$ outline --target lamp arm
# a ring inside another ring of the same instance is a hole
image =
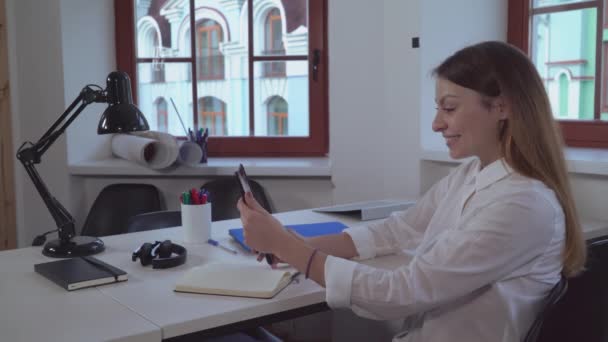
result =
[[[61,240],[70,240],[75,234],[74,219],[58,200],[52,196],[36,170],[33,163],[29,163],[23,160],[21,160],[27,173],[33,183],[55,222],[58,229],[58,233]]]
[[[46,151],[57,139],[82,111],[87,105],[93,102],[105,102],[106,95],[103,90],[94,90],[87,85],[79,95],[66,110],[51,126],[36,143],[26,142],[21,145],[17,152],[16,156],[23,165],[27,173],[54,220],[58,229],[60,240],[67,242],[75,235],[74,219],[65,208],[50,192],[45,184],[42,180],[34,165],[40,163],[41,157]],[[80,102],[80,106],[72,114],[72,111]],[[62,123],[67,117],[67,121]]]
[[[67,128],[86,106],[94,102],[105,102],[106,98],[105,92],[99,87],[100,90],[93,90],[90,86],[86,86],[81,91],[78,96],[62,114],[32,147],[35,149],[38,155],[38,163],[40,157]],[[61,127],[57,128],[68,116],[81,101],[81,103],[77,110],[65,121]]]

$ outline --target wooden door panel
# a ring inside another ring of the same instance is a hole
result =
[[[12,143],[12,132],[10,106],[10,90],[9,77],[7,32],[5,6],[5,0],[0,0],[0,250],[16,248],[16,214],[14,180],[14,169],[15,155]]]

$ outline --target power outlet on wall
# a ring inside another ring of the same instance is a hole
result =
[[[412,40],[412,48],[419,48],[420,44],[420,40],[419,37],[413,37]]]

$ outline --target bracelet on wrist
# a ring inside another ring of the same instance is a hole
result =
[[[309,274],[313,259],[315,255],[318,251],[318,250],[316,247],[311,254],[308,260],[305,273],[305,279],[307,279],[309,278]]]

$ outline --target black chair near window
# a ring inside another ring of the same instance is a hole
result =
[[[236,204],[241,195],[241,190],[235,177],[227,177],[213,180],[205,183],[201,188],[206,189],[209,193],[209,199],[212,204],[212,221],[216,221],[237,218],[241,216],[236,206]],[[274,211],[269,197],[261,184],[254,180],[249,178],[250,187],[253,195],[256,199],[268,212],[273,213]]]
[[[131,217],[128,221],[127,228],[127,232],[137,232],[179,226],[181,226],[181,211],[156,211],[136,215]]]
[[[560,300],[550,309],[546,312],[537,338],[533,340],[526,340],[526,342],[597,341],[608,341],[608,235],[587,241],[588,255],[585,271],[578,276],[568,280],[568,290]]]
[[[93,236],[98,237],[126,233],[128,221],[132,216],[143,213],[162,210],[161,194],[155,186],[147,184],[126,184],[112,184],[105,187],[99,194],[95,200],[87,216],[82,231],[82,235]]]

